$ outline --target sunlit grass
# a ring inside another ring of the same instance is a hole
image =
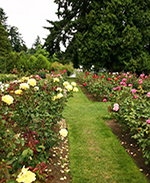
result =
[[[131,158],[126,152],[110,129],[105,123],[102,119],[110,117],[107,108],[108,103],[92,102],[87,99],[79,88],[79,92],[75,94],[73,98],[70,98],[66,108],[63,114],[66,120],[69,133],[70,155],[70,164],[72,180],[72,183],[121,183],[142,183],[146,183],[148,182],[144,175],[140,172],[138,168]]]

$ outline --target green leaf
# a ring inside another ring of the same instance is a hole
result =
[[[6,180],[6,183],[16,183],[17,181],[10,179],[12,180]]]

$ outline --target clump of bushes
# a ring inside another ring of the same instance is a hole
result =
[[[66,64],[64,65],[56,61],[54,62],[50,65],[50,69],[51,71],[58,72],[66,70],[68,76],[70,76],[74,71],[73,64],[71,62],[68,64]]]

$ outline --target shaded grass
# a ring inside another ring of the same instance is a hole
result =
[[[103,118],[108,118],[109,114],[107,108],[106,103],[94,102],[89,101],[79,88],[79,92],[75,94],[73,98],[70,98],[64,111],[63,115],[66,120],[67,125],[69,133],[70,155],[70,164],[72,180],[72,183],[111,183],[126,183],[130,182],[135,183],[146,183],[148,182],[144,175],[140,172],[138,168],[131,158],[120,144],[116,137],[112,132],[110,128],[107,126],[103,120]]]

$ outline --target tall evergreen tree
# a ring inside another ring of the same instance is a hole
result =
[[[104,1],[104,3],[93,3],[93,9],[87,16],[88,30],[83,33],[78,32],[77,37],[79,49],[79,54],[81,63],[87,67],[93,64],[99,68],[104,67],[111,71],[117,70],[130,70],[132,65],[132,69],[139,72],[146,71],[150,65],[149,60],[150,58],[148,52],[150,36],[150,14],[149,10],[150,6],[150,1],[120,0],[114,0],[110,1]]]
[[[8,37],[8,33],[7,33],[2,25],[1,21],[0,20],[0,69],[6,69],[6,61],[7,57],[11,51],[11,47]]]
[[[45,42],[44,46],[45,46],[47,51],[52,55],[55,53],[60,51],[60,43],[62,43],[66,48],[71,42],[71,46],[72,48],[72,44],[76,42],[73,40],[74,36],[78,30],[79,31],[81,32],[86,29],[87,29],[86,15],[86,14],[90,12],[91,7],[90,6],[91,1],[89,0],[57,0],[53,1],[57,4],[58,4],[58,9],[56,14],[57,14],[60,21],[55,21],[55,22],[47,20],[51,25],[51,27],[44,27],[50,31],[50,33],[46,39],[45,38]],[[76,49],[77,49],[75,45],[74,47]]]
[[[149,62],[150,46],[149,42],[150,38],[150,1],[144,0],[145,1],[135,0],[66,0],[55,0],[55,2],[58,6],[57,14],[61,21],[48,21],[51,25],[51,27],[45,27],[51,32],[45,40],[45,46],[50,55],[60,51],[60,43],[68,47],[63,55],[67,58],[70,56],[75,65],[82,64],[88,69],[94,64],[98,68],[104,67],[111,71],[117,70],[121,70],[125,69],[130,70],[130,67],[137,71],[143,71],[150,65]]]
[[[2,57],[6,57],[9,52],[11,51],[11,47],[8,37],[8,33],[7,33],[2,25],[1,20],[0,22],[0,56]]]
[[[17,27],[13,26],[11,26],[9,32],[9,37],[10,41],[13,51],[19,52],[23,51],[27,51],[27,48],[24,41],[23,40],[20,33],[19,32]]]
[[[0,19],[3,26],[6,31],[7,31],[8,25],[7,26],[7,22],[8,16],[7,18],[6,14],[2,8],[0,8]]]
[[[37,50],[37,47],[40,45],[42,45],[41,41],[39,36],[38,35],[35,41],[32,46],[33,49]]]

